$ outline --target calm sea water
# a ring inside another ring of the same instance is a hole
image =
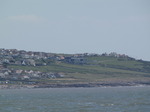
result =
[[[0,90],[0,112],[150,112],[150,87],[109,87],[105,88],[61,88],[39,89],[16,89]]]

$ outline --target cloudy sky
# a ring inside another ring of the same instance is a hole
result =
[[[150,60],[150,0],[0,0],[0,48],[25,50],[30,51],[41,51],[57,53],[98,53],[100,54],[105,52],[109,53],[112,52],[116,52],[122,54],[126,54],[137,59]]]

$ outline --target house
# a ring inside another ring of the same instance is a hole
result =
[[[26,61],[28,65],[30,65],[35,66],[36,64],[35,65],[35,60],[31,59],[27,59]]]
[[[6,76],[4,73],[0,73],[0,79],[3,78],[7,77]]]
[[[25,59],[31,58],[30,57],[30,55],[26,54],[21,54],[21,57]]]
[[[0,69],[3,69],[4,68],[3,65],[0,65]]]
[[[6,63],[9,64],[11,62],[7,59],[3,59],[2,62],[2,63]]]
[[[21,65],[23,63],[20,61],[15,61],[16,66],[17,65]]]
[[[64,60],[66,58],[64,56],[60,56],[59,58],[60,60]]]
[[[65,62],[67,62],[73,64],[84,64],[88,61],[84,58],[80,58],[76,57],[78,58],[74,57],[65,57]]]
[[[21,64],[23,65],[27,65],[25,60],[21,61]]]
[[[35,78],[40,78],[40,75],[34,73],[33,75],[32,73],[32,77]]]
[[[18,74],[20,74],[24,71],[22,70],[16,70],[17,75]]]
[[[29,76],[25,75],[20,78],[23,80],[29,80],[31,78]]]

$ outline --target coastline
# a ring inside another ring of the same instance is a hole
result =
[[[46,84],[30,85],[11,85],[3,84],[5,85],[0,85],[0,89],[27,89],[42,88],[81,88],[79,87],[83,88],[87,88],[100,87],[121,87],[134,86],[138,86],[136,87],[141,86],[139,87],[144,86],[150,86],[150,82],[148,81],[146,82],[107,82],[91,83],[78,83],[74,84],[76,83],[72,84]]]

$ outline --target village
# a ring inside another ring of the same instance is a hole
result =
[[[36,52],[28,52],[21,50],[20,51],[15,49],[0,49],[0,84],[24,83],[29,84],[34,84],[36,79],[49,79],[60,78],[64,76],[62,73],[45,72],[29,70],[16,69],[8,68],[7,65],[11,65],[26,66],[45,66],[49,63],[48,59],[49,60],[51,61],[64,59],[65,58],[61,56],[57,56],[57,57],[50,53]],[[45,61],[43,60],[47,60],[47,62]]]
[[[62,62],[72,64],[80,64],[78,65],[88,64],[88,60],[84,57],[93,56],[105,56],[124,57],[128,57],[125,55],[121,55],[116,53],[106,54],[106,53],[99,55],[101,54],[91,54],[87,53],[81,54],[74,54],[70,55],[60,54],[49,53],[41,52],[36,52],[20,50],[12,49],[0,49],[0,84],[5,84],[20,83],[33,84],[37,82],[34,80],[43,79],[49,79],[62,78],[64,77],[64,73],[49,72],[35,71],[31,69],[32,70],[26,70],[9,68],[8,66],[34,66],[49,66],[53,63],[58,63]]]
[[[33,84],[36,82],[32,80],[45,79],[49,79],[60,78],[64,76],[62,73],[58,73],[48,72],[49,73],[44,72],[29,70],[21,70],[21,69],[19,70],[4,68],[1,67],[0,72],[0,84],[15,83],[19,82],[23,82],[29,84]]]
[[[62,54],[47,53],[41,52],[36,52],[28,51],[28,52],[23,50],[9,49],[0,49],[0,65],[5,64],[14,65],[33,66],[41,66],[46,65],[53,61],[63,61],[73,63],[85,63],[83,58],[82,57],[86,54],[78,54],[66,56]]]
[[[87,63],[87,59],[86,61],[85,57],[90,56],[104,56],[121,57],[128,57],[127,55],[123,54],[118,54],[114,52],[113,52],[109,54],[105,53],[101,54],[90,53],[76,54],[64,55],[66,54],[56,54],[52,53],[38,52],[29,51],[13,49],[0,49],[0,65],[7,65],[7,64],[11,65],[15,65],[30,66],[40,66],[47,65],[52,62],[54,61],[58,61],[65,62],[73,64],[85,64]]]

